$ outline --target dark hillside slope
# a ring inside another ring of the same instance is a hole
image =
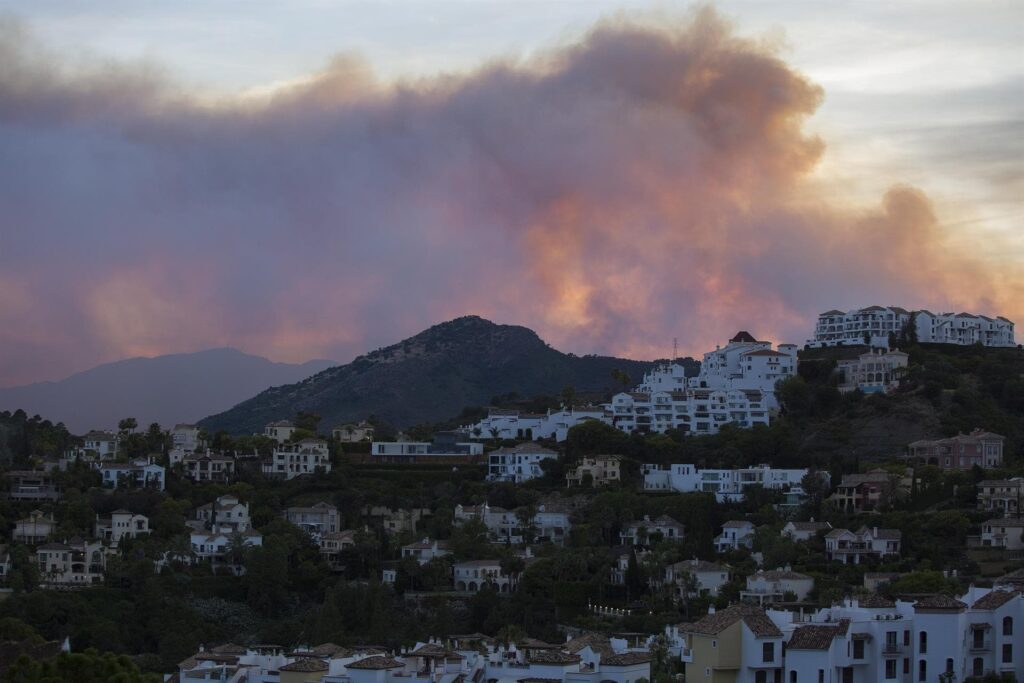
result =
[[[594,356],[579,357],[554,350],[527,327],[496,324],[473,315],[442,323],[397,344],[360,356],[349,364],[331,368],[298,383],[271,388],[225,412],[203,419],[200,424],[210,430],[224,430],[237,434],[261,431],[268,421],[293,417],[297,411],[312,411],[322,416],[321,429],[372,415],[400,427],[449,419],[470,405],[486,405],[492,397],[513,392],[523,396],[557,393],[569,385],[581,392],[611,390],[616,384],[611,371],[619,369],[638,381],[653,363]]]

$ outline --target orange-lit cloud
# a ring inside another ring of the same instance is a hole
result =
[[[318,74],[264,94],[200,101],[150,71],[121,66],[74,67],[48,57],[18,28],[0,28],[0,286],[0,385],[54,377],[109,359],[229,345],[287,361],[325,355],[342,361],[452,316],[473,313],[533,327],[549,342],[566,350],[662,358],[676,336],[683,352],[699,354],[742,327],[761,337],[802,343],[819,311],[878,303],[1024,317],[1024,273],[995,272],[969,252],[954,248],[927,194],[898,184],[874,205],[859,206],[809,180],[827,150],[804,126],[826,94],[785,63],[769,45],[741,37],[707,9],[684,25],[655,28],[622,20],[601,23],[583,39],[523,62],[495,62],[466,75],[384,84],[358,59],[338,59]]]

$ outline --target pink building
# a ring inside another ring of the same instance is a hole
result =
[[[969,434],[960,434],[951,438],[935,440],[922,440],[911,443],[908,447],[908,457],[926,464],[935,465],[945,470],[968,470],[976,465],[984,469],[999,467],[1003,461],[1003,449],[1005,437],[976,428]]]

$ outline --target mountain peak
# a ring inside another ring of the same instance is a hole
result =
[[[323,417],[323,428],[375,415],[398,426],[449,419],[470,405],[487,405],[493,396],[513,392],[526,396],[557,393],[569,384],[582,391],[603,390],[612,386],[611,369],[619,369],[639,378],[650,367],[650,363],[592,356],[580,358],[551,349],[533,330],[521,326],[499,324],[472,314],[437,324],[402,341],[359,356],[347,365],[333,367],[297,384],[272,388],[224,413],[208,417],[200,423],[211,430],[224,429],[237,434],[260,431],[267,422],[292,417],[297,411],[314,411]]]

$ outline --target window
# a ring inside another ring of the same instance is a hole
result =
[[[713,648],[717,648],[717,640],[712,640],[712,646]]]
[[[790,673],[789,679],[790,683],[798,683],[798,675],[796,670],[791,670]]]
[[[982,658],[977,657],[973,659],[972,668],[972,674],[977,677],[984,675],[984,663]]]
[[[910,673],[910,658],[903,658],[903,674],[908,677]]]
[[[858,639],[853,641],[853,659],[863,659],[865,650],[864,640]]]
[[[770,643],[764,643],[762,647],[763,653],[763,662],[774,662],[774,643],[768,642]]]
[[[927,661],[923,659],[919,661],[919,671],[918,680],[922,682],[926,681],[927,675]]]
[[[818,672],[818,683],[824,683],[824,676],[825,672],[823,669],[819,669]]]
[[[1002,663],[1012,663],[1012,644],[1004,644],[1002,647]]]
[[[921,631],[919,634],[919,654],[927,654],[927,632]],[[922,661],[922,667],[924,664],[923,659]],[[924,680],[923,678],[920,680]]]
[[[903,645],[905,646],[909,646],[910,644],[910,631],[908,630],[904,630],[903,635]]]
[[[954,660],[951,658],[946,658],[946,666],[945,671],[948,673],[952,673],[954,670]]]
[[[1013,635],[1013,621],[1012,617],[1006,616],[1002,621],[1002,634],[1005,636],[1009,636]]]
[[[767,683],[767,675],[766,671],[762,670],[758,670],[755,674],[755,683]]]
[[[895,679],[897,672],[896,659],[887,659],[885,662],[885,679]]]

